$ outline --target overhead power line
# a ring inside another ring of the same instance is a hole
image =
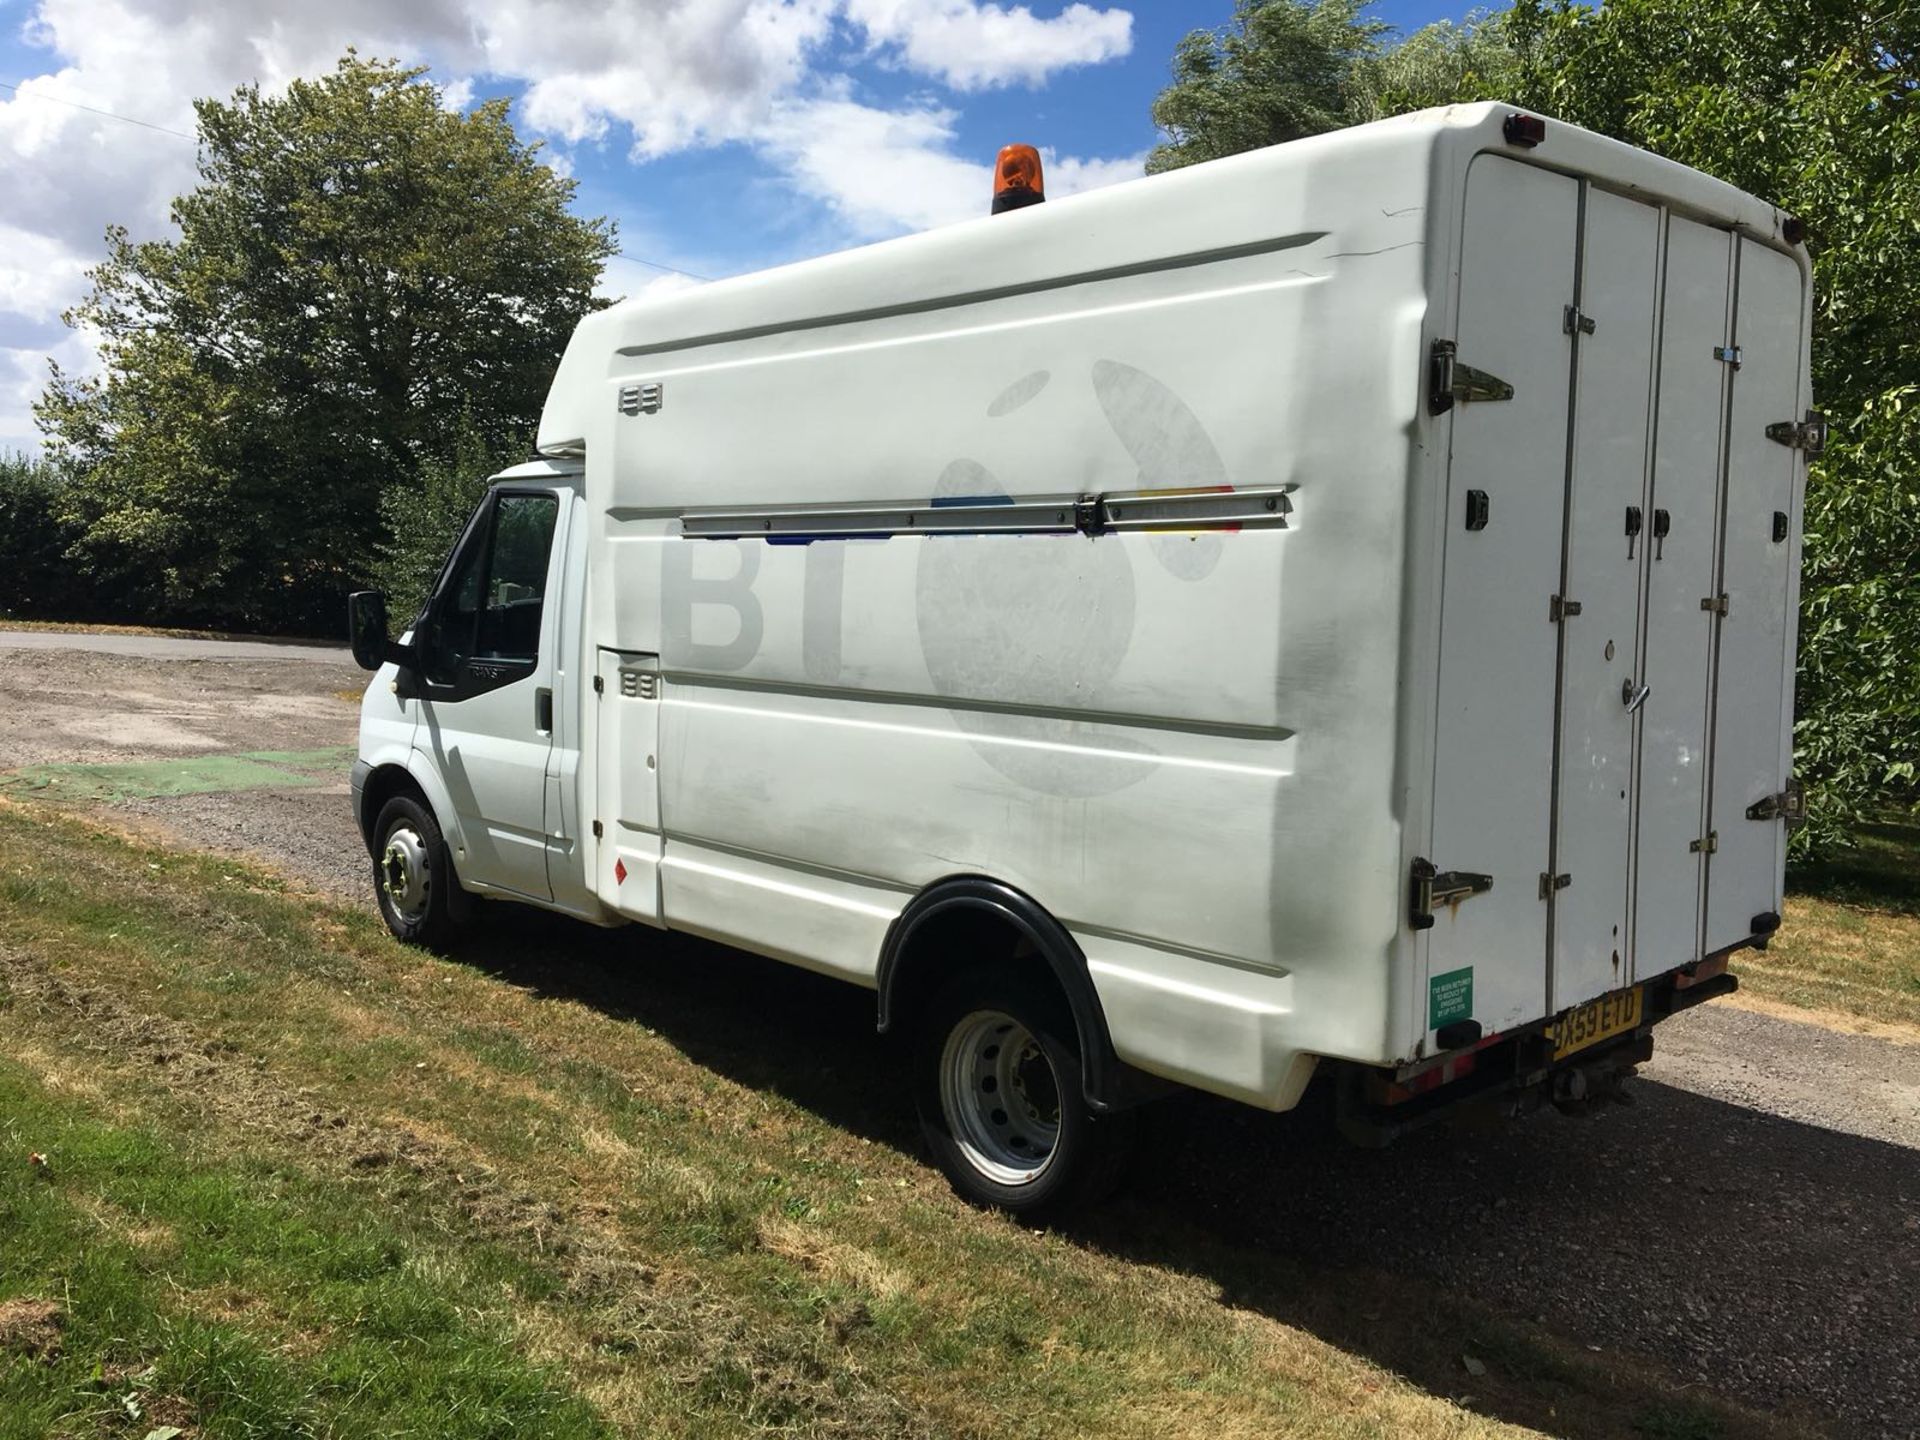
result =
[[[619,257],[650,268],[687,277],[703,282],[710,281],[715,278],[634,255],[624,251],[615,251]]]
[[[0,81],[0,88],[28,98],[45,100],[99,116],[113,119],[192,142],[197,140],[194,135],[164,126],[39,91],[24,91],[20,85]]]

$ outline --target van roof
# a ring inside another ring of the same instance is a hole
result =
[[[1478,149],[1515,153],[1501,132],[1511,104],[1486,102],[1430,109],[1270,147],[1085,193],[656,297],[628,299],[581,320],[556,374],[540,423],[538,449],[549,456],[583,453],[592,410],[609,379],[633,372],[639,359],[709,345],[1020,294],[1023,289],[1113,277],[1190,258],[1192,263],[1270,247],[1284,230],[1298,230],[1289,240],[1317,240],[1340,231],[1344,213],[1381,197],[1353,179],[1357,170],[1405,175],[1413,164],[1428,181],[1448,156],[1461,166]],[[1576,126],[1548,119],[1546,141],[1523,155],[1533,163],[1596,179],[1615,189],[1791,249],[1780,236],[1786,213],[1711,176]]]

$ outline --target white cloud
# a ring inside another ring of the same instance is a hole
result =
[[[826,72],[850,34],[877,63],[905,68],[958,92],[1045,81],[1052,73],[1125,55],[1133,42],[1128,11],[1073,2],[1049,17],[993,0],[450,0],[250,0],[36,0],[20,35],[48,55],[47,69],[0,103],[0,167],[8,176],[8,208],[0,230],[0,319],[44,323],[84,295],[84,269],[100,257],[105,226],[124,223],[138,239],[166,233],[169,201],[194,183],[193,96],[225,96],[245,82],[278,92],[296,77],[327,72],[349,43],[362,53],[433,65],[449,110],[471,105],[478,81],[523,91],[515,112],[522,128],[567,146],[615,140],[638,161],[697,146],[742,143],[775,167],[795,191],[824,205],[850,238],[872,238],[982,213],[988,167],[954,154],[956,113],[936,96],[885,108],[863,102],[843,79]],[[0,349],[0,445],[32,437],[25,407],[44,379],[44,353]],[[1138,160],[1049,160],[1053,194],[1138,172]],[[604,289],[638,294],[657,273],[615,262]],[[132,125],[75,107],[91,107],[143,122]],[[549,163],[568,174],[568,154],[549,151]],[[70,361],[79,340],[61,342]]]
[[[49,375],[49,360],[56,360],[69,375],[82,376],[91,373],[97,364],[92,347],[85,337],[71,333],[50,349],[36,348],[0,347],[0,453],[39,450],[40,438],[32,414],[32,407],[45,388]]]
[[[691,275],[661,270],[619,256],[609,260],[595,294],[610,300],[632,299],[665,296],[698,287],[705,282]]]
[[[1046,192],[1051,198],[1058,198],[1141,177],[1145,172],[1146,150],[1130,156],[1110,159],[1061,156],[1049,147],[1042,147],[1043,170]]]
[[[1040,19],[1025,5],[1007,6],[963,0],[846,0],[847,17],[866,31],[872,45],[897,52],[909,68],[941,79],[957,90],[970,91],[1015,83],[1040,84],[1056,70],[1117,59],[1130,52],[1132,17],[1127,11],[1073,3],[1054,18]]]
[[[0,221],[0,312],[39,322],[55,321],[84,289],[87,259],[56,237],[37,233]]]

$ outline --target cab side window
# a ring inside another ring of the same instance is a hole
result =
[[[467,666],[474,661],[530,667],[537,659],[549,558],[559,505],[553,495],[506,493],[490,497],[484,523],[471,527],[433,603],[424,671],[431,684],[461,686],[474,679]],[[489,678],[505,683],[519,676],[508,674]]]
[[[509,494],[501,496],[494,515],[492,558],[485,587],[485,603],[480,612],[474,658],[532,663],[537,657],[551,542],[557,518],[557,501],[551,496]]]

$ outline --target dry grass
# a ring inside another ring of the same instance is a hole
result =
[[[0,804],[0,994],[12,1042],[32,1047],[36,1072],[63,1076],[62,1103],[135,1116],[199,1157],[347,1190],[370,1215],[398,1215],[435,1240],[409,1252],[406,1276],[430,1292],[475,1254],[499,1254],[535,1273],[497,1301],[526,1365],[561,1377],[613,1432],[697,1436],[769,1431],[806,1436],[1496,1437],[1550,1431],[1598,1440],[1629,1440],[1646,1415],[1671,1402],[1707,1417],[1703,1435],[1783,1436],[1801,1431],[1689,1393],[1646,1361],[1591,1355],[1392,1275],[1324,1299],[1337,1314],[1309,1328],[1230,1303],[1219,1279],[1232,1265],[1143,1261],[968,1210],[903,1146],[896,1121],[808,1108],[740,1055],[718,1069],[623,1008],[648,952],[612,936],[583,959],[507,933],[477,965],[440,962],[392,944],[368,916],[299,897],[245,866],[184,856],[22,806]],[[1460,1334],[1496,1337],[1506,1347],[1463,1405],[1324,1337],[1362,1332],[1388,1306],[1429,1338],[1418,1362],[1437,1391],[1459,1375]],[[273,1295],[210,1312],[251,1332],[286,1325],[285,1344],[304,1354],[323,1326]],[[605,993],[542,994],[542,977],[561,964],[605,977]],[[847,1038],[824,1033],[819,1053],[835,1065]]]
[[[1920,1028],[1920,823],[1898,822],[1870,827],[1858,850],[1822,865],[1799,868],[1789,875],[1790,893],[1781,930],[1767,951],[1741,954],[1735,965],[1748,992],[1762,1000],[1908,1029]]]

